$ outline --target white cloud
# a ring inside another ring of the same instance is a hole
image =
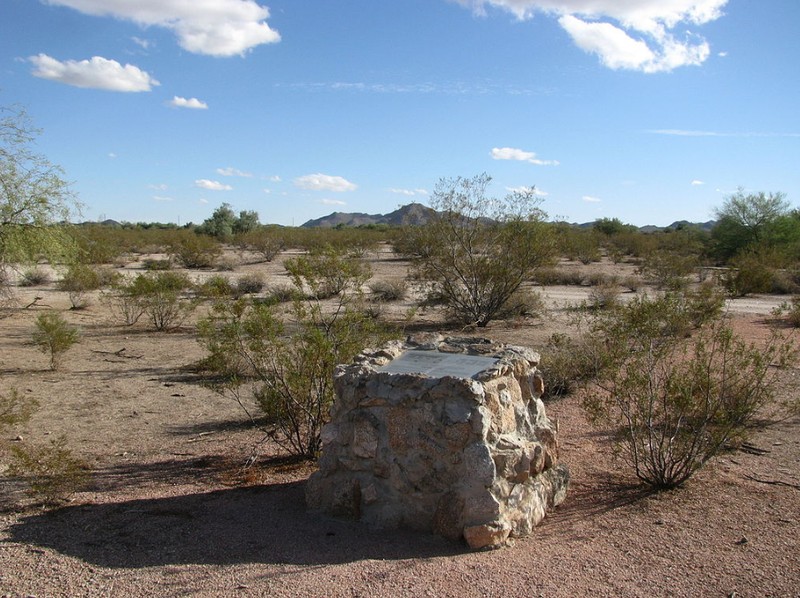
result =
[[[717,53],[718,57],[722,57],[723,58],[728,56],[728,52],[726,51],[721,51]]]
[[[325,205],[329,205],[342,206],[347,205],[346,202],[340,200],[328,199],[323,199],[319,202]]]
[[[581,199],[586,202],[591,203],[599,203],[603,201],[599,198],[594,196],[587,195],[583,195]]]
[[[511,193],[515,193],[526,194],[531,193],[535,196],[540,197],[545,197],[549,195],[549,193],[539,189],[535,187],[521,186],[515,187],[506,187],[506,190]]]
[[[693,186],[700,186],[705,185],[705,182],[697,179],[693,179],[690,184]]]
[[[153,200],[161,202],[170,202],[175,200],[171,197],[161,196],[156,195],[152,196]]]
[[[163,184],[152,184],[148,185],[149,188],[154,190],[163,191],[167,190],[168,186],[167,185],[162,183]]]
[[[112,152],[111,151],[108,155],[109,158],[111,159],[115,159],[118,157],[116,153]]]
[[[223,176],[235,176],[239,177],[250,178],[253,176],[251,173],[242,171],[238,169],[231,167],[227,167],[225,168],[217,168],[216,171],[219,174]]]
[[[505,147],[503,148],[493,148],[490,153],[491,157],[496,160],[505,160],[524,161],[533,164],[542,166],[549,165],[559,165],[558,160],[542,160],[536,157],[536,153],[514,148]]]
[[[209,202],[208,200],[204,198],[200,198],[198,201],[198,203],[203,204],[208,204]]]
[[[418,188],[418,189],[392,188],[388,188],[387,190],[392,193],[407,196],[428,195],[428,190]]]
[[[81,61],[69,60],[62,62],[45,54],[41,53],[28,59],[35,67],[32,72],[34,76],[81,88],[88,88],[122,92],[140,92],[149,91],[160,83],[147,73],[130,64],[122,65],[116,61],[97,56]]]
[[[206,179],[199,179],[195,181],[195,186],[205,189],[215,191],[226,191],[233,190],[231,186],[220,182]]]
[[[278,183],[282,181],[281,177],[277,175],[275,175],[268,177],[268,179],[271,182]]]
[[[151,45],[151,41],[146,39],[140,38],[136,36],[134,36],[130,39],[135,43],[143,49],[145,50],[149,49]]]
[[[319,173],[300,176],[294,180],[294,185],[303,189],[319,191],[331,191],[338,192],[353,191],[357,189],[357,185],[339,176],[333,176]]]
[[[280,41],[280,35],[268,25],[269,10],[254,0],[113,0],[46,0],[51,4],[69,7],[89,15],[115,18],[134,22],[144,26],[158,26],[170,30],[177,36],[179,45],[188,52],[217,56],[243,55],[256,46]]]
[[[609,23],[597,22],[586,22],[571,15],[564,15],[559,20],[559,24],[569,33],[576,45],[585,51],[597,54],[604,65],[612,69],[644,69],[645,65],[654,61],[655,56],[646,43],[640,40],[635,40],[621,29]]]
[[[201,109],[203,110],[208,109],[208,104],[196,98],[189,98],[189,99],[178,96],[174,96],[172,100],[169,103],[170,106],[181,108],[196,109]]]
[[[709,57],[710,49],[706,41],[687,32],[681,41],[670,32],[680,24],[702,25],[720,18],[728,0],[454,0],[485,15],[487,6],[507,11],[521,20],[531,18],[538,12],[558,17],[559,24],[567,31],[577,45],[585,51],[597,54],[604,65],[613,69],[628,69],[651,73],[669,71],[682,66],[702,64]]]

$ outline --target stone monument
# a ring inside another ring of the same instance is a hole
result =
[[[421,335],[361,353],[352,364],[339,366],[335,373],[336,400],[331,410],[331,421],[322,429],[322,453],[318,469],[307,482],[306,497],[308,508],[357,519],[382,528],[408,527],[430,531],[452,539],[464,539],[472,549],[503,546],[510,537],[528,536],[549,509],[565,499],[569,477],[567,468],[558,462],[557,429],[547,417],[541,398],[544,386],[537,368],[540,356],[528,348],[494,343],[486,339]]]

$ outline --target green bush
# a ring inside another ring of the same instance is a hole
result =
[[[311,297],[315,299],[325,299],[337,296],[346,291],[359,292],[362,285],[366,283],[371,276],[371,270],[368,263],[349,257],[343,250],[328,247],[310,254],[288,259],[284,262],[284,267],[290,275],[296,289],[309,292]]]
[[[47,506],[56,505],[84,487],[88,479],[88,467],[83,461],[75,457],[66,445],[66,438],[62,436],[43,446],[28,446],[12,445],[11,450],[12,458],[9,468],[10,475],[23,479],[28,485],[30,494]]]
[[[180,234],[175,234],[170,242],[169,253],[181,264],[186,268],[192,269],[213,268],[216,262],[222,253],[222,246],[217,240],[209,236],[199,234],[189,231],[181,231]]]
[[[223,382],[219,387],[220,391],[230,393],[255,422],[254,414],[246,406],[249,394],[266,422],[265,432],[292,454],[306,458],[317,458],[321,447],[321,428],[329,420],[329,410],[334,398],[333,372],[336,365],[350,361],[364,347],[372,345],[384,335],[376,321],[358,307],[347,293],[338,294],[338,306],[331,311],[323,311],[316,299],[302,298],[301,289],[315,286],[298,274],[294,279],[297,297],[292,304],[291,322],[286,325],[272,305],[245,299],[220,301],[215,304],[210,316],[200,321],[198,326],[201,340],[209,353],[202,365]],[[348,283],[345,288],[355,288],[356,284]]]
[[[121,317],[125,325],[133,325],[145,314],[155,329],[162,331],[178,328],[192,312],[197,304],[183,296],[186,291],[194,289],[194,283],[183,273],[167,271],[158,273],[139,274],[132,280],[118,285],[105,299],[117,316]]]
[[[263,275],[256,273],[251,273],[239,277],[236,282],[236,290],[237,294],[242,295],[249,294],[254,295],[259,293],[265,288],[265,283]]]
[[[662,249],[651,252],[645,257],[639,271],[643,277],[656,285],[659,289],[678,290],[684,289],[688,284],[687,277],[694,271],[698,264],[697,255],[687,254]]]
[[[592,327],[592,335],[602,339],[604,349],[600,369],[590,392],[585,393],[584,406],[593,422],[611,426],[619,451],[641,481],[658,488],[672,488],[682,484],[723,448],[744,439],[757,411],[774,400],[776,370],[772,366],[785,364],[793,355],[792,345],[776,335],[764,348],[747,343],[735,336],[721,317],[712,318],[687,341],[684,333],[691,327],[694,316],[689,302],[673,296],[652,299],[639,298],[599,319]]]
[[[63,354],[79,341],[80,337],[78,329],[68,323],[60,314],[53,312],[47,312],[39,315],[35,322],[35,329],[32,335],[33,343],[44,353],[48,353],[50,357],[50,369],[55,371],[59,367]]]
[[[110,278],[107,273],[101,274],[100,270],[84,264],[72,264],[57,285],[59,290],[67,292],[73,309],[80,309],[84,308],[89,304],[85,294],[91,291],[98,289]]]
[[[369,286],[371,293],[371,297],[373,301],[388,302],[404,300],[408,292],[408,286],[405,279],[399,278],[393,279],[377,280],[370,283]]]
[[[767,293],[772,289],[775,270],[764,262],[761,254],[748,252],[734,259],[732,263],[732,268],[722,276],[722,283],[729,294],[735,297],[741,297],[755,293]]]
[[[38,267],[25,270],[22,273],[18,283],[22,287],[29,287],[47,285],[51,280],[50,275],[44,270]]]
[[[236,292],[231,282],[226,276],[218,275],[212,275],[197,286],[197,292],[199,296],[212,299],[233,296]]]

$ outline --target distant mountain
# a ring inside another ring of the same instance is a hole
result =
[[[418,203],[410,203],[388,214],[375,214],[334,212],[326,216],[308,221],[300,226],[307,228],[312,228],[316,227],[331,228],[338,226],[354,227],[368,225],[384,224],[391,226],[406,226],[421,225],[427,223],[435,212],[433,209]],[[702,230],[710,230],[717,222],[713,220],[702,223],[693,223],[682,219],[667,226],[646,225],[638,228],[639,232],[648,233],[670,230],[676,230],[689,227],[696,227]],[[572,226],[584,229],[592,228],[596,222],[587,222],[583,223],[573,223]]]
[[[310,220],[301,225],[303,228],[345,226],[352,227],[368,225],[385,224],[391,226],[409,226],[426,224],[435,210],[418,203],[411,203],[385,215],[381,214],[371,215],[363,213],[351,213],[335,212],[327,216]]]

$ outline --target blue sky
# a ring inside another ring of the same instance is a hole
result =
[[[535,186],[550,217],[581,222],[612,216],[637,225],[706,220],[738,186],[748,191],[783,191],[794,206],[800,197],[800,3],[796,0],[346,0],[0,0],[0,106],[23,105],[42,132],[37,149],[63,168],[84,206],[84,219],[199,223],[225,201],[238,210],[257,210],[262,222],[296,225],[334,211],[385,213],[412,201],[426,203],[439,178],[490,173],[494,196],[515,188]]]

